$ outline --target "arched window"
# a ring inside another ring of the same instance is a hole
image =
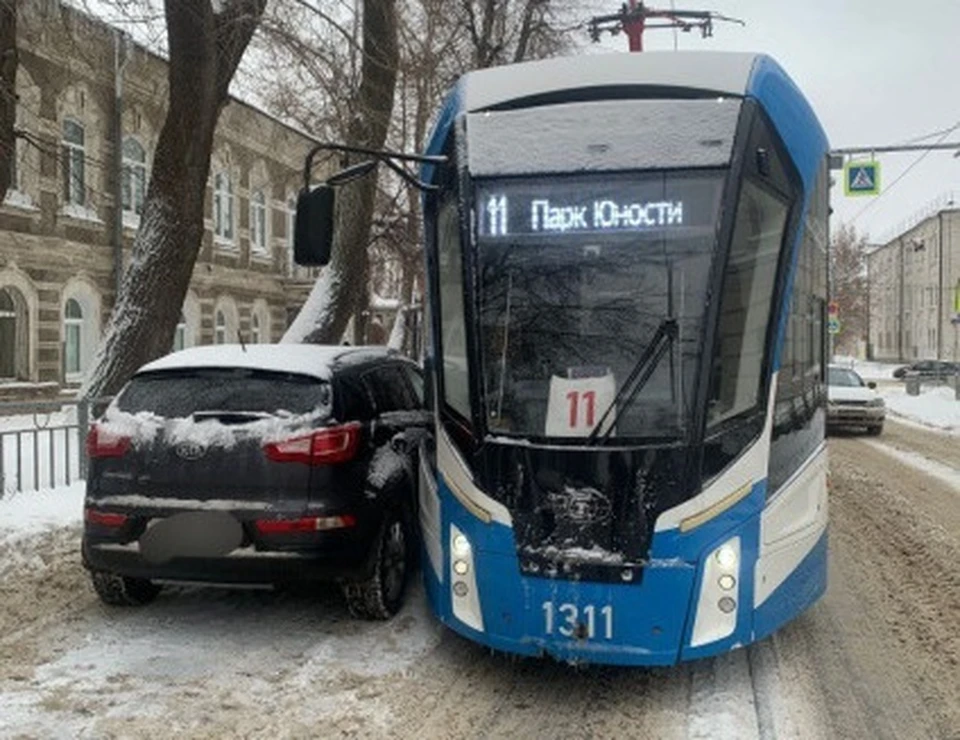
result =
[[[250,239],[252,251],[262,255],[268,253],[267,240],[267,216],[266,199],[263,190],[257,190],[251,195],[250,204]]]
[[[86,204],[85,179],[85,136],[84,127],[76,121],[68,118],[64,120],[62,134],[62,152],[63,194],[64,202],[69,204],[82,205]]]
[[[181,313],[175,332],[173,344],[173,351],[178,351],[184,349],[186,345],[186,336],[187,324],[186,319],[183,313]]]
[[[67,376],[78,375],[81,371],[83,313],[79,302],[71,298],[66,301],[64,309],[64,365]]]
[[[218,310],[216,313],[215,322],[215,344],[226,344],[226,320],[222,310]]]
[[[251,343],[257,344],[261,343],[261,330],[259,316],[255,313],[251,317]]]
[[[214,191],[213,210],[214,232],[217,237],[227,241],[233,241],[234,236],[233,217],[233,192],[232,183],[229,172],[221,169],[214,177]]]
[[[139,216],[142,212],[146,186],[146,154],[143,147],[136,138],[129,136],[123,140],[122,200],[124,213]]]
[[[0,288],[0,379],[15,379],[17,375],[17,368],[16,359],[18,354],[17,337],[17,324],[18,316],[13,296],[8,288]]]

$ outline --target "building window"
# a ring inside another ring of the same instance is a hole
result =
[[[182,312],[175,330],[173,345],[173,351],[178,351],[184,349],[186,345],[185,343],[187,323],[184,315]]]
[[[251,316],[251,343],[257,344],[261,343],[261,330],[259,318],[256,313]]]
[[[290,197],[287,202],[287,221],[286,225],[287,229],[288,263],[288,274],[293,276],[296,266],[294,256],[295,225],[296,217],[296,197]]]
[[[266,199],[262,190],[257,190],[252,195],[250,201],[250,238],[252,251],[261,254],[267,254],[267,216]]]
[[[0,380],[10,380],[27,379],[27,355],[28,349],[27,340],[26,303],[17,290],[11,287],[0,288]]]
[[[71,298],[66,301],[64,311],[64,335],[65,355],[64,366],[67,377],[78,375],[81,371],[83,312],[78,301]]]
[[[70,204],[85,205],[85,141],[84,126],[71,119],[66,119],[63,124],[62,149],[63,193],[64,202]]]
[[[122,180],[122,195],[123,211],[128,214],[139,216],[142,212],[146,186],[146,156],[144,148],[134,137],[128,137],[124,139],[122,150],[123,159]]]
[[[214,200],[213,204],[214,230],[215,235],[224,240],[232,242],[234,237],[233,190],[230,175],[225,171],[220,171],[214,177]]]
[[[216,313],[215,322],[215,344],[226,344],[226,322],[224,314],[222,310],[218,310]]]

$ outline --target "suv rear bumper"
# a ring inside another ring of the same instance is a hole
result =
[[[142,557],[137,541],[125,543],[93,540],[85,535],[82,542],[82,562],[87,569],[106,572],[134,578],[204,583],[239,584],[267,584],[301,582],[358,580],[368,577],[373,571],[375,553],[371,543],[360,543],[348,548],[340,546],[333,550],[258,550],[252,545],[240,547],[225,555],[217,557],[177,557],[162,563],[149,562]]]

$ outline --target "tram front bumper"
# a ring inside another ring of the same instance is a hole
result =
[[[436,615],[449,627],[476,642],[504,652],[530,656],[551,656],[564,662],[633,665],[668,665],[723,653],[762,638],[806,609],[823,594],[826,584],[826,523],[813,525],[791,537],[789,548],[808,554],[787,568],[781,567],[785,556],[760,545],[763,486],[758,486],[750,511],[737,511],[686,534],[675,529],[655,533],[649,561],[636,581],[603,583],[534,576],[521,572],[512,527],[494,522],[481,522],[452,500],[446,503],[440,528],[448,547],[432,542],[429,528],[424,528],[424,572],[427,594]],[[782,585],[770,589],[769,578]],[[763,591],[762,603],[757,602],[758,589]]]
[[[471,620],[457,602],[469,600],[472,589],[456,588],[456,581],[442,589],[439,599],[432,599],[442,621],[465,636],[499,650],[529,656],[549,655],[561,661],[637,665],[670,665],[678,661],[688,607],[696,575],[696,565],[680,562],[648,569],[641,584],[586,583],[520,575],[515,557],[488,552],[475,554],[479,571],[476,576],[477,604],[481,607],[482,620]]]

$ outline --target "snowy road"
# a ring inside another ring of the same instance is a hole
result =
[[[0,547],[0,736],[75,737],[318,737],[341,736],[451,737],[826,738],[957,738],[960,722],[960,490],[947,479],[921,471],[924,457],[947,469],[960,470],[960,453],[955,438],[891,423],[877,445],[856,437],[832,438],[831,581],[826,598],[802,618],[762,644],[716,659],[664,670],[576,669],[543,661],[515,661],[490,654],[434,624],[418,596],[403,614],[387,625],[352,622],[334,590],[314,595],[193,589],[164,593],[154,605],[140,611],[106,610],[96,600],[77,561],[77,530],[56,530],[29,546]]]

